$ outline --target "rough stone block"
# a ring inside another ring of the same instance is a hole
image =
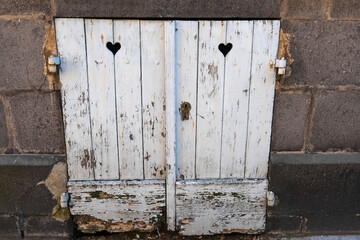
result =
[[[360,59],[360,21],[325,21],[303,20],[284,20],[282,23],[283,32],[291,35],[290,44],[290,50],[291,56],[294,60],[291,66],[292,71],[291,76],[285,79],[283,85],[324,85],[328,86],[339,85],[360,85],[359,77],[360,75],[360,62],[354,59]]]
[[[336,0],[332,0],[331,15],[330,13],[331,18],[346,19],[354,19],[359,20],[360,18],[360,1],[358,0],[340,0],[342,1]]]
[[[358,215],[360,202],[360,163],[359,165],[360,154],[271,154],[269,177],[269,189],[274,192],[276,197],[278,198],[277,203],[274,207],[269,208],[267,226],[268,231],[278,233],[290,232],[305,233],[316,233],[339,234],[339,232],[359,232],[360,220]]]
[[[43,237],[41,236],[50,237],[68,237],[72,235],[72,227],[70,222],[69,221],[63,222],[58,221],[53,218],[50,216],[34,216],[26,219],[25,226],[24,235],[27,237]]]
[[[6,122],[6,118],[5,115],[3,102],[2,102],[0,98],[0,149],[8,147],[9,141],[8,135],[8,131]]]
[[[314,215],[318,214],[327,215],[335,214],[340,216],[346,214],[350,216],[358,214],[360,203],[360,173],[359,154],[285,154],[271,154],[269,177],[269,189],[275,193],[279,200],[277,205],[271,208],[272,213],[283,216],[296,215]]]
[[[11,0],[2,0],[1,2],[0,15],[13,15],[34,14],[49,14],[51,10],[51,5],[50,0],[15,0],[17,1]]]
[[[44,26],[48,23],[44,20],[37,20],[17,19],[15,20],[0,20],[0,89],[12,89],[19,88],[34,89],[43,88],[48,85],[44,75],[44,60],[41,54],[43,43],[44,45],[46,31]]]
[[[271,208],[269,208],[268,211],[268,215],[266,222],[266,231],[272,233],[296,232],[299,230],[301,223],[301,218],[296,216],[279,216],[275,214],[271,214]]]
[[[65,151],[63,129],[60,102],[60,92],[45,93],[33,92],[29,92],[27,93],[21,93],[16,95],[10,99],[10,103],[15,124],[16,134],[15,140],[19,147],[21,152],[34,153],[47,153],[51,154],[56,153],[64,153]]]
[[[56,204],[56,201],[52,199],[52,195],[44,184],[37,185],[46,179],[52,168],[52,166],[0,166],[0,193],[0,214],[19,214],[28,215],[51,214],[53,208]]]
[[[19,237],[20,240],[20,231],[18,227],[18,220],[16,217],[12,216],[0,216],[0,237]]]
[[[353,151],[360,151],[360,126],[359,122],[360,116],[360,92],[329,92],[316,96],[315,101],[315,114],[313,121],[312,136],[310,142],[314,147],[314,151],[348,150]]]
[[[301,94],[290,94],[286,93],[276,92],[274,108],[274,113],[272,129],[272,134],[271,151],[298,151],[302,149],[304,142],[304,131],[305,127],[306,117],[308,106],[309,95]]]
[[[326,6],[326,0],[315,0],[317,1],[311,0],[283,0],[282,3],[283,12],[281,17],[284,18],[308,19],[319,19],[324,17],[325,16]]]
[[[341,232],[345,233],[352,232],[360,230],[360,217],[355,214],[340,214],[336,213],[326,214],[317,213],[315,214],[309,214],[305,216],[306,221],[305,230],[307,232],[326,232],[329,234],[335,234],[339,235]],[[353,239],[358,239],[360,235],[358,235]],[[350,238],[343,238],[346,239],[352,239]]]
[[[229,0],[222,2],[215,0],[202,1],[184,0],[180,1],[176,0],[150,0],[146,1],[140,0],[123,0],[120,5],[117,0],[80,0],[76,1],[68,0],[55,0],[55,15],[58,17],[79,17],[120,18],[175,18],[198,19],[211,18],[215,19],[238,18],[280,18],[280,0],[245,0],[241,1],[235,0]]]

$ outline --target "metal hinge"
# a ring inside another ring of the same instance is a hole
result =
[[[48,71],[52,73],[57,73],[58,69],[58,67],[60,64],[60,57],[54,56],[50,56],[48,59]]]
[[[270,191],[268,191],[267,194],[267,205],[271,207],[275,205],[275,196],[274,192]]]
[[[68,207],[69,195],[68,193],[62,193],[60,197],[60,205],[62,208],[66,208]]]
[[[284,57],[280,58],[282,59],[276,59],[275,62],[275,67],[278,68],[278,74],[281,75],[285,75],[286,73],[286,61]]]

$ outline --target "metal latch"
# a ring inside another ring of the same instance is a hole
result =
[[[62,208],[66,208],[68,207],[69,195],[68,193],[61,193],[60,200],[60,205]]]
[[[48,59],[48,71],[52,73],[57,73],[58,67],[60,64],[60,57],[52,56],[51,55]]]
[[[267,194],[267,205],[271,207],[275,205],[275,196],[274,192],[270,191],[268,191]]]
[[[179,108],[181,115],[181,119],[182,121],[187,120],[189,120],[190,112],[191,108],[191,104],[187,102],[183,102],[181,105],[180,110]]]
[[[278,74],[281,75],[285,75],[286,73],[286,61],[284,57],[280,58],[282,59],[276,59],[275,62],[275,67],[278,68]]]

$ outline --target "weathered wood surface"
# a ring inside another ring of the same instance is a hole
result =
[[[224,22],[216,21],[199,21],[199,30],[198,85],[197,120],[196,158],[196,179],[219,178],[220,176],[221,137],[222,123],[223,95],[224,69],[224,55],[218,50],[218,45],[225,42],[225,38],[226,28]]]
[[[116,98],[115,94],[116,89],[114,75],[114,56],[112,52],[108,50],[106,46],[107,42],[113,42],[113,27],[112,20],[85,20],[86,41],[87,51],[88,77],[89,86],[90,106],[92,140],[95,164],[94,166],[95,180],[119,179],[118,153],[117,134],[116,103]]]
[[[79,230],[86,232],[96,232],[105,230],[112,232],[120,232],[136,230],[149,231],[154,230],[161,222],[164,216],[165,200],[165,180],[144,180],[140,181],[96,181],[68,182],[68,190],[70,194],[70,210],[72,215],[77,216],[84,216],[82,217],[77,217]]]
[[[120,179],[144,179],[142,137],[142,112],[141,98],[141,74],[140,31],[140,25],[139,21],[133,20],[114,20],[114,42],[119,42],[122,46],[115,56],[115,67],[117,115],[118,133],[119,155]]]
[[[141,52],[142,90],[143,124],[143,138],[144,160],[144,169],[145,179],[165,179],[166,176],[165,171],[165,142],[166,132],[165,127],[166,123],[165,112],[165,77],[164,32],[164,21],[140,21],[141,34]]]
[[[176,155],[176,121],[175,117],[176,115],[175,111],[176,107],[175,105],[176,99],[176,92],[175,57],[175,21],[167,21],[164,23],[165,33],[165,71],[166,103],[166,209],[167,229],[171,231],[175,231],[175,206],[176,202],[175,195],[175,189],[176,171],[175,167]]]
[[[246,165],[245,178],[267,178],[270,144],[271,128],[274,96],[276,77],[276,73],[274,66],[270,66],[270,60],[275,61],[277,55],[279,36],[280,21],[254,21],[254,34],[252,60],[251,77],[249,111],[248,130],[246,156]]]
[[[275,69],[269,63],[276,58],[279,33],[279,21],[161,21],[57,19],[55,24],[59,51],[62,62],[60,75],[70,180],[71,210],[81,230],[86,232],[109,231],[154,230],[164,218],[166,205],[168,229],[173,231],[176,226],[183,235],[194,235],[236,232],[249,233],[264,231],[265,221],[268,160],[275,80]],[[191,104],[189,119],[182,121],[179,109],[183,101]],[[120,42],[121,48],[115,55],[105,47],[107,42]],[[220,43],[232,43],[232,49],[225,57],[218,49]],[[77,180],[109,180],[113,179],[122,181],[72,181]],[[237,180],[242,178],[255,180]],[[148,179],[139,181],[133,179]]]
[[[253,33],[253,21],[227,21],[226,42],[232,43],[233,47],[226,57],[225,62],[224,99],[222,127],[221,165],[221,173],[220,178],[244,178],[246,139],[247,132],[248,110],[249,89],[250,81],[251,57]]]
[[[93,180],[94,178],[91,157],[92,153],[90,120],[89,107],[89,99],[88,92],[86,50],[85,43],[84,20],[80,19],[55,19],[57,47],[61,61],[60,76],[63,113],[65,135],[65,139],[67,154],[68,174],[70,180]]]
[[[234,180],[210,180],[186,181],[177,182],[176,196],[177,196],[176,216],[178,229],[182,235],[210,235],[222,233],[240,232],[241,233],[258,233],[264,231],[265,227],[266,203],[266,196],[268,180]]]
[[[177,110],[176,114],[177,128],[177,166],[178,170],[177,179],[195,179],[195,149],[197,110],[197,95],[198,45],[198,25],[199,25],[198,21],[176,21],[176,30],[175,34],[176,40],[176,54],[177,90]],[[181,104],[185,102],[189,103],[191,106],[189,120],[182,121],[180,111]]]

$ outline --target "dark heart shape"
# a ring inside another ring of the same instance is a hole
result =
[[[229,43],[225,45],[222,43],[220,45],[219,43],[218,49],[221,51],[225,58],[226,56],[230,51],[231,50],[233,45],[230,43]]]
[[[117,52],[121,47],[120,43],[118,42],[117,42],[114,44],[110,42],[107,42],[106,47],[115,55]]]

